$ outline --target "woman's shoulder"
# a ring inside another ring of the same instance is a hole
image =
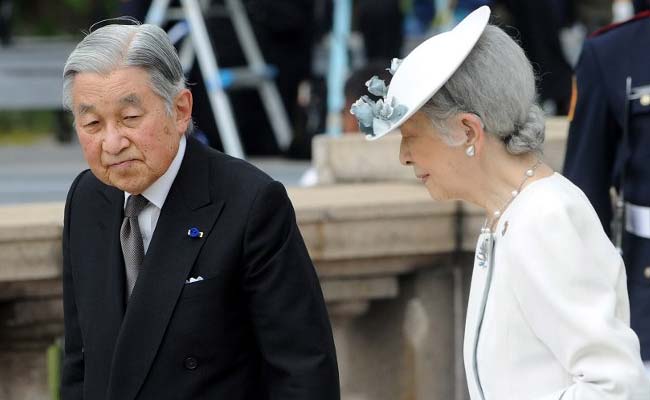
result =
[[[502,249],[511,252],[519,260],[526,258],[536,251],[546,260],[575,258],[577,253],[586,259],[583,252],[588,250],[592,259],[596,258],[612,265],[619,265],[619,255],[607,236],[595,211],[584,193],[566,178],[556,173],[550,176],[536,181],[525,188],[512,204],[512,211],[503,215],[501,230],[497,230],[497,238],[502,237]],[[615,275],[618,270],[612,270]],[[524,263],[529,266],[534,264]]]
[[[588,237],[599,242],[608,240],[600,221],[593,207],[584,193],[565,177],[558,173],[554,174],[531,183],[518,195],[503,215],[496,230],[501,233],[510,232],[510,240],[505,240],[519,246],[521,240],[530,240],[534,237],[561,237],[570,233],[584,238]]]
[[[522,191],[512,204],[510,212],[506,216],[523,221],[544,222],[551,225],[555,222],[559,222],[556,218],[567,215],[573,217],[593,218],[595,222],[599,221],[594,209],[585,194],[575,185],[559,173],[555,173],[547,177],[542,178],[532,183]]]

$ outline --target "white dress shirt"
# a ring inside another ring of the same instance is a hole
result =
[[[650,400],[650,382],[644,372],[638,338],[629,326],[629,305],[624,264],[620,256],[605,234],[597,216],[583,192],[558,173],[531,183],[516,197],[502,215],[496,228],[493,261],[483,268],[475,261],[469,300],[465,333],[464,356],[470,397],[475,400]]]
[[[143,241],[145,254],[146,254],[164,203],[181,165],[184,156],[186,145],[186,138],[182,135],[177,153],[166,172],[160,177],[141,194],[150,202],[141,212],[138,217],[138,221]],[[124,192],[124,206],[125,208],[130,193]]]

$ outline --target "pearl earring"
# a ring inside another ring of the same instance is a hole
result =
[[[465,152],[468,157],[473,157],[475,154],[475,149],[474,145],[471,145],[466,148]]]

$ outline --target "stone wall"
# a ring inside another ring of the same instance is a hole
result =
[[[338,349],[344,399],[392,400],[399,398],[418,399],[416,393],[436,393],[455,393],[454,378],[458,369],[458,323],[463,317],[454,313],[463,307],[454,306],[454,277],[458,244],[454,240],[458,207],[455,203],[432,203],[422,186],[406,183],[389,184],[347,184],[289,190],[304,238],[318,271],[332,320]],[[0,399],[46,399],[45,348],[63,334],[60,279],[61,269],[60,238],[63,204],[0,207],[0,360]],[[440,371],[438,379],[425,379],[432,370]]]

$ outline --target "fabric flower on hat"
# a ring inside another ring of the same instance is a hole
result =
[[[375,117],[385,120],[390,120],[395,110],[393,106],[395,102],[393,100],[392,104],[384,101],[381,99],[375,103]]]
[[[384,81],[380,79],[376,74],[370,80],[366,82],[366,86],[369,92],[375,96],[384,97],[387,95],[388,89]]]
[[[402,59],[394,58],[391,61],[391,67],[386,69],[392,74],[390,75],[395,75],[395,74],[397,70],[401,64],[402,63]]]
[[[375,131],[389,128],[393,124],[406,114],[407,110],[405,106],[398,104],[394,97],[390,102],[381,99],[375,102],[367,96],[363,96],[351,106],[350,112],[357,118],[361,132],[367,135],[373,136]]]
[[[357,119],[359,123],[360,130],[365,134],[372,134],[373,128],[372,129],[373,124],[374,114],[375,102],[367,96],[364,95],[360,98],[351,106],[350,113],[354,115]]]
[[[351,106],[350,111],[357,118],[361,132],[369,136],[374,136],[376,131],[385,131],[407,113],[407,107],[398,103],[394,96],[389,102],[386,98],[388,92],[388,88],[384,81],[376,75],[366,82],[369,93],[383,98],[375,102],[369,96],[365,95],[360,98]],[[402,61],[395,58],[392,62],[389,70],[393,75]]]

